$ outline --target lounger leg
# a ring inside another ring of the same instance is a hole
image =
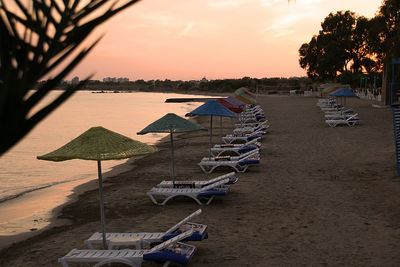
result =
[[[89,249],[94,249],[92,242],[91,242],[88,240],[85,241],[85,242]]]
[[[68,262],[64,259],[59,259],[59,261],[63,267],[69,267],[69,266]]]
[[[174,196],[170,196],[168,197],[160,204],[158,205],[164,205],[171,199],[177,195],[172,195]]]
[[[200,164],[199,165],[201,169],[202,169],[204,173],[211,173],[212,171],[215,167],[212,168],[208,170],[207,169],[206,167]]]
[[[220,165],[215,165],[217,166],[213,166],[208,172],[209,173],[213,173],[211,172],[219,166]]]
[[[213,196],[204,204],[209,205],[215,196]]]
[[[247,169],[249,166],[248,165],[244,165],[246,166],[242,169],[238,169],[236,166],[232,166],[232,168],[233,168],[238,172],[244,173]]]
[[[150,198],[154,204],[159,205],[163,205],[165,204],[165,200],[164,202],[158,202],[151,193],[152,192],[147,192],[147,194]]]

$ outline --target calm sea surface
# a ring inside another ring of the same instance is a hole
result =
[[[167,98],[182,97],[203,97],[189,95],[158,93],[95,93],[82,91],[76,94],[37,126],[33,131],[11,150],[0,158],[0,234],[11,234],[20,232],[17,221],[11,218],[22,217],[17,211],[12,217],[9,212],[16,210],[7,205],[13,203],[17,206],[26,206],[23,200],[29,194],[36,194],[36,198],[40,198],[40,194],[53,187],[68,183],[75,185],[97,178],[97,166],[95,161],[73,160],[61,162],[53,162],[37,160],[36,156],[50,152],[65,144],[93,126],[100,126],[137,140],[150,144],[154,144],[166,134],[158,134],[136,135],[136,133],[152,122],[169,113],[174,113],[181,116],[203,104],[199,102],[185,103],[163,103]],[[102,161],[103,172],[107,172],[112,167],[127,161]],[[50,94],[48,99],[53,99],[60,93],[55,91]],[[36,222],[39,220],[30,214],[24,214]],[[24,213],[29,213],[30,208],[25,208]],[[61,204],[54,200],[54,205]]]

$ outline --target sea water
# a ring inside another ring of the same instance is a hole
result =
[[[166,134],[158,134],[136,135],[136,133],[154,121],[169,113],[174,113],[182,117],[187,113],[199,106],[202,102],[170,103],[165,103],[166,98],[193,97],[199,98],[203,96],[186,95],[167,93],[143,93],[139,92],[127,93],[94,93],[87,91],[79,91],[46,118],[21,141],[9,151],[0,158],[0,236],[13,235],[42,227],[48,224],[48,220],[52,209],[66,201],[73,187],[93,179],[97,179],[97,165],[96,161],[74,160],[55,162],[37,160],[36,156],[45,154],[62,146],[93,126],[100,126],[142,142],[149,144],[154,144]],[[103,172],[107,172],[114,166],[125,162],[127,160],[117,161],[102,161]],[[60,92],[53,90],[40,106],[44,106],[50,100],[55,98]]]

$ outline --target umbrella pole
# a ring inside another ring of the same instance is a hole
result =
[[[104,203],[103,199],[102,180],[102,176],[101,165],[101,161],[97,161],[98,165],[98,169],[99,187],[100,207],[101,215],[102,230],[103,244],[104,249],[107,249],[106,235],[105,224],[105,220]]]
[[[220,116],[220,135],[222,139],[222,116]]]
[[[211,156],[212,140],[212,125],[213,117],[211,114],[210,119],[210,133],[209,148],[209,160],[211,160]]]
[[[173,133],[171,129],[170,133],[171,147],[170,151],[171,149],[171,160],[172,164],[171,168],[172,172],[172,176],[173,188],[174,186],[175,177],[174,164],[174,154],[173,137]]]

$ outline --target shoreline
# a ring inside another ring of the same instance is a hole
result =
[[[215,198],[210,205],[199,206],[189,199],[173,199],[164,206],[155,206],[147,196],[145,192],[170,175],[169,142],[157,143],[158,152],[144,157],[129,165],[130,170],[105,181],[106,231],[111,232],[157,232],[164,231],[200,207],[204,212],[193,221],[208,225],[209,239],[191,244],[199,248],[189,266],[293,266],[297,265],[314,266],[397,266],[400,261],[400,246],[398,242],[400,215],[396,208],[400,203],[400,185],[396,176],[391,115],[390,109],[376,109],[370,105],[377,102],[354,99],[348,100],[348,105],[359,113],[361,124],[355,127],[330,127],[325,124],[322,113],[315,105],[318,98],[312,97],[260,97],[259,101],[272,125],[268,134],[263,138],[259,165],[251,166],[247,172],[238,174],[239,182],[232,186],[228,195]],[[57,266],[57,260],[73,248],[85,249],[83,241],[93,233],[101,229],[96,188],[78,196],[78,200],[64,207],[60,218],[71,220],[72,224],[53,228],[37,236],[20,242],[1,252],[0,266]],[[176,179],[206,179],[225,174],[227,170],[220,170],[206,176],[196,164],[207,153],[209,134],[201,131],[179,135],[175,141]],[[204,126],[209,125],[209,118],[197,117],[195,121]],[[230,120],[224,120],[223,128],[224,134],[231,131]],[[220,141],[217,129],[214,133],[214,143]],[[158,266],[146,261],[143,266]]]
[[[32,231],[20,233],[13,235],[0,236],[0,255],[2,250],[6,250],[10,247],[26,240],[34,237],[43,233],[43,232],[50,231],[54,228],[67,226],[71,224],[70,220],[61,218],[63,209],[67,206],[79,200],[79,197],[89,191],[98,191],[97,178],[86,178],[81,180],[63,183],[62,186],[72,183],[77,183],[77,185],[70,187],[69,194],[64,196],[65,200],[50,211],[50,215],[47,222],[42,222],[47,225],[43,227],[32,224]],[[121,163],[114,166],[108,171],[102,174],[104,183],[107,183],[107,180],[117,176],[122,173],[134,170],[132,166],[137,160],[146,156],[137,156],[128,159]],[[156,147],[159,143],[168,142],[167,137],[163,137],[154,144]],[[44,190],[54,191],[57,185],[49,188],[45,188]],[[35,194],[43,193],[43,190],[34,191]],[[31,198],[29,192],[25,197]],[[24,201],[23,197],[21,197],[20,201]],[[35,229],[36,226],[40,229]]]
[[[97,177],[91,177],[80,180],[72,181],[27,193],[17,198],[9,200],[11,201],[15,200],[18,202],[41,198],[35,196],[45,192],[49,194],[57,194],[57,187],[63,191],[64,195],[63,200],[46,214],[39,214],[39,217],[32,218],[29,216],[23,219],[25,227],[19,227],[27,230],[27,231],[12,235],[6,235],[0,236],[0,252],[18,243],[34,237],[43,233],[43,232],[50,231],[54,228],[66,226],[71,224],[70,220],[61,218],[63,208],[79,200],[79,196],[84,194],[89,191],[98,190],[97,181]],[[107,180],[116,176],[124,172],[132,171],[134,167],[131,167],[135,161],[145,156],[139,156],[128,159],[124,162],[114,166],[107,172],[103,174],[104,183],[107,183]],[[157,146],[162,143],[169,142],[169,137],[167,136],[157,140],[153,146]],[[197,95],[206,97],[203,93],[199,91],[186,93],[190,95]],[[207,96],[221,96],[225,94],[211,93]],[[5,207],[9,205],[8,203],[4,203]],[[166,94],[175,92],[168,92],[167,90]],[[140,91],[131,91],[134,92],[142,92]],[[92,90],[84,90],[88,92]],[[67,186],[70,184],[74,184],[71,186]]]

